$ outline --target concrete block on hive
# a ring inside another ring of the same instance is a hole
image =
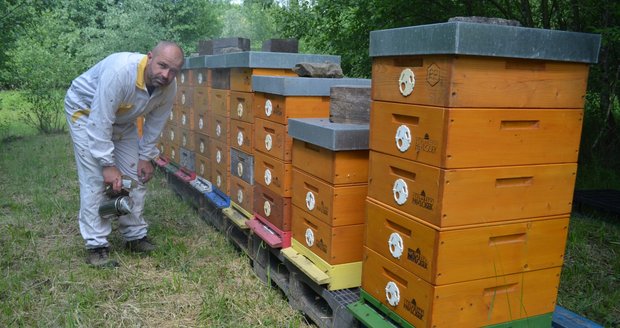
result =
[[[370,104],[371,90],[370,86],[331,86],[330,103],[330,121],[336,123],[369,123],[370,119]]]
[[[298,53],[298,45],[299,43],[297,39],[289,38],[287,39],[270,39],[263,41],[261,50],[265,52],[273,52],[294,53]]]
[[[230,38],[221,38],[203,41],[199,41],[199,53],[202,55],[214,55],[230,53],[237,52],[250,51],[250,39],[238,37],[232,37]]]

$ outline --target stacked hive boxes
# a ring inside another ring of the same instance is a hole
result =
[[[192,75],[194,83],[193,88],[193,120],[192,122],[195,158],[194,171],[200,176],[211,181],[211,161],[209,129],[212,123],[209,118],[212,116],[209,106],[208,70],[204,67],[208,57],[209,56],[189,57],[189,68],[193,71]]]
[[[359,287],[361,280],[361,267],[364,225],[364,202],[367,194],[368,164],[368,124],[353,124],[333,123],[326,119],[290,119],[289,133],[294,139],[293,151],[292,242],[292,249],[284,250],[284,255],[319,284],[327,284],[329,290]],[[308,271],[303,261],[298,261],[300,254],[308,259],[320,272],[315,273]]]
[[[286,53],[256,52],[250,51],[209,56],[207,63],[211,79],[208,104],[213,117],[209,119],[211,126],[210,132],[212,160],[212,180],[216,186],[229,195],[234,203],[236,209],[242,212],[244,217],[249,218],[253,212],[254,180],[254,132],[255,118],[254,109],[256,105],[252,76],[268,75],[273,76],[297,76],[291,69],[299,62],[330,62],[339,63],[339,57],[335,56]]]
[[[272,247],[290,247],[291,217],[292,175],[292,139],[288,134],[288,118],[319,117],[329,117],[329,104],[330,86],[338,84],[368,84],[369,80],[359,79],[301,78],[297,77],[253,76],[253,85],[256,92],[254,101],[255,129],[255,169],[254,174],[257,184],[254,197],[254,205],[255,219],[250,224],[251,228]]]
[[[556,299],[572,200],[589,63],[596,60],[600,39],[594,35],[464,22],[450,22],[431,25],[372,32],[370,49],[373,59],[369,181],[362,286],[362,297],[399,322],[417,327],[484,326],[519,320],[549,327]]]

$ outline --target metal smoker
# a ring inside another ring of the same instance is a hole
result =
[[[136,185],[135,181],[128,177],[123,176],[121,190],[120,192],[114,192],[110,186],[107,187],[105,193],[107,199],[102,202],[98,210],[100,217],[121,216],[131,213],[133,206],[133,201],[129,195],[130,189]]]

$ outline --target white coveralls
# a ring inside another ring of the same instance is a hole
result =
[[[78,216],[81,234],[85,241],[86,248],[109,247],[107,237],[111,232],[111,219],[99,217],[98,208],[105,197],[102,171],[104,166],[116,166],[125,175],[138,182],[138,186],[131,189],[130,196],[134,203],[132,213],[119,217],[119,230],[127,241],[143,238],[147,233],[147,224],[143,217],[143,212],[146,188],[137,177],[138,160],[151,160],[160,155],[156,145],[166,121],[170,114],[176,93],[176,80],[165,87],[157,87],[150,96],[145,84],[144,73],[148,56],[135,53],[117,53],[109,56],[72,81],[65,98],[65,110],[69,128],[73,141],[80,188],[80,208]],[[138,137],[136,118],[142,114],[145,118],[142,139]]]

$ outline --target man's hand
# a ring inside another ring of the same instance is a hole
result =
[[[143,160],[139,160],[137,170],[138,168],[138,179],[139,179],[141,183],[145,183],[149,181],[152,178],[154,169],[150,161]]]
[[[104,179],[104,183],[107,185],[111,185],[114,192],[119,192],[121,191],[122,183],[122,176],[120,171],[117,167],[113,166],[107,166],[109,167],[104,167],[102,172],[103,174]]]

